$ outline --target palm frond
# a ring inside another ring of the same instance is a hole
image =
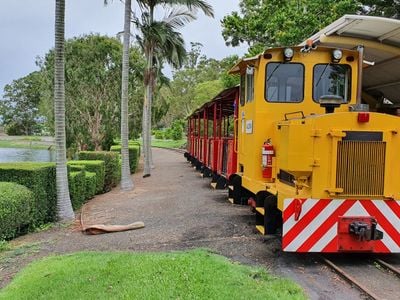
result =
[[[195,13],[199,10],[201,10],[205,15],[210,17],[214,17],[214,11],[212,7],[207,1],[201,0],[153,0],[153,2],[159,2],[155,5],[172,6],[184,6],[188,8],[191,11]]]
[[[192,21],[196,19],[195,15],[193,15],[193,13],[186,9],[182,8],[174,8],[168,11],[167,11],[165,16],[162,21],[166,23],[168,23],[174,28],[178,28],[182,27],[186,24],[191,22]]]

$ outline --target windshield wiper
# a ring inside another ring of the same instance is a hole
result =
[[[267,78],[266,82],[268,83],[268,82],[271,78],[272,76],[275,72],[282,64],[280,63],[278,64],[277,65],[274,69],[273,69],[271,73]]]
[[[329,65],[330,67],[330,64],[326,64],[325,69],[324,67],[323,71],[318,79],[316,84],[315,87],[315,88],[318,87],[318,86],[320,82],[328,67]]]

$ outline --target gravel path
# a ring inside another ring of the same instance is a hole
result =
[[[18,238],[13,243],[20,246],[22,250],[2,253],[0,257],[0,287],[5,286],[20,269],[33,260],[47,255],[83,251],[166,251],[181,250],[204,247],[242,263],[269,268],[272,273],[290,277],[302,285],[311,299],[361,299],[357,290],[351,288],[323,266],[315,263],[311,256],[304,256],[282,253],[280,249],[280,239],[276,237],[263,237],[254,233],[254,218],[248,207],[232,205],[227,201],[227,191],[212,190],[209,186],[209,179],[202,179],[199,175],[186,161],[180,153],[162,149],[153,149],[155,167],[150,178],[143,179],[140,172],[132,176],[136,187],[132,192],[124,193],[117,188],[106,194],[98,196],[83,207],[83,220],[85,224],[126,224],[142,220],[145,224],[145,228],[140,230],[92,236],[82,234],[78,223],[68,228],[56,228]]]

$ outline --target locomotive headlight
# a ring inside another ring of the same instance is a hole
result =
[[[337,63],[342,59],[343,55],[342,51],[338,49],[334,49],[336,50],[333,50],[332,55],[332,61],[335,63]]]
[[[283,52],[284,56],[284,60],[287,61],[291,61],[294,55],[294,50],[291,48],[285,48]]]

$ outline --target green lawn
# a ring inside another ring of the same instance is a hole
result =
[[[152,141],[152,145],[153,147],[166,148],[182,148],[182,147],[186,142],[186,140],[176,140],[178,141],[170,140],[161,140],[153,139]]]
[[[51,142],[46,141],[42,141],[41,137],[31,136],[22,136],[11,140],[10,138],[4,138],[0,137],[0,148],[16,148],[47,149],[54,144]]]
[[[125,253],[112,253],[86,252],[60,256],[49,257],[33,263],[20,272],[11,284],[0,292],[0,299],[152,299],[307,299],[299,286],[285,279],[279,279],[268,274],[263,270],[249,267],[234,263],[223,257],[208,252],[204,250],[196,250],[187,252],[161,253],[143,253],[139,254]]]

